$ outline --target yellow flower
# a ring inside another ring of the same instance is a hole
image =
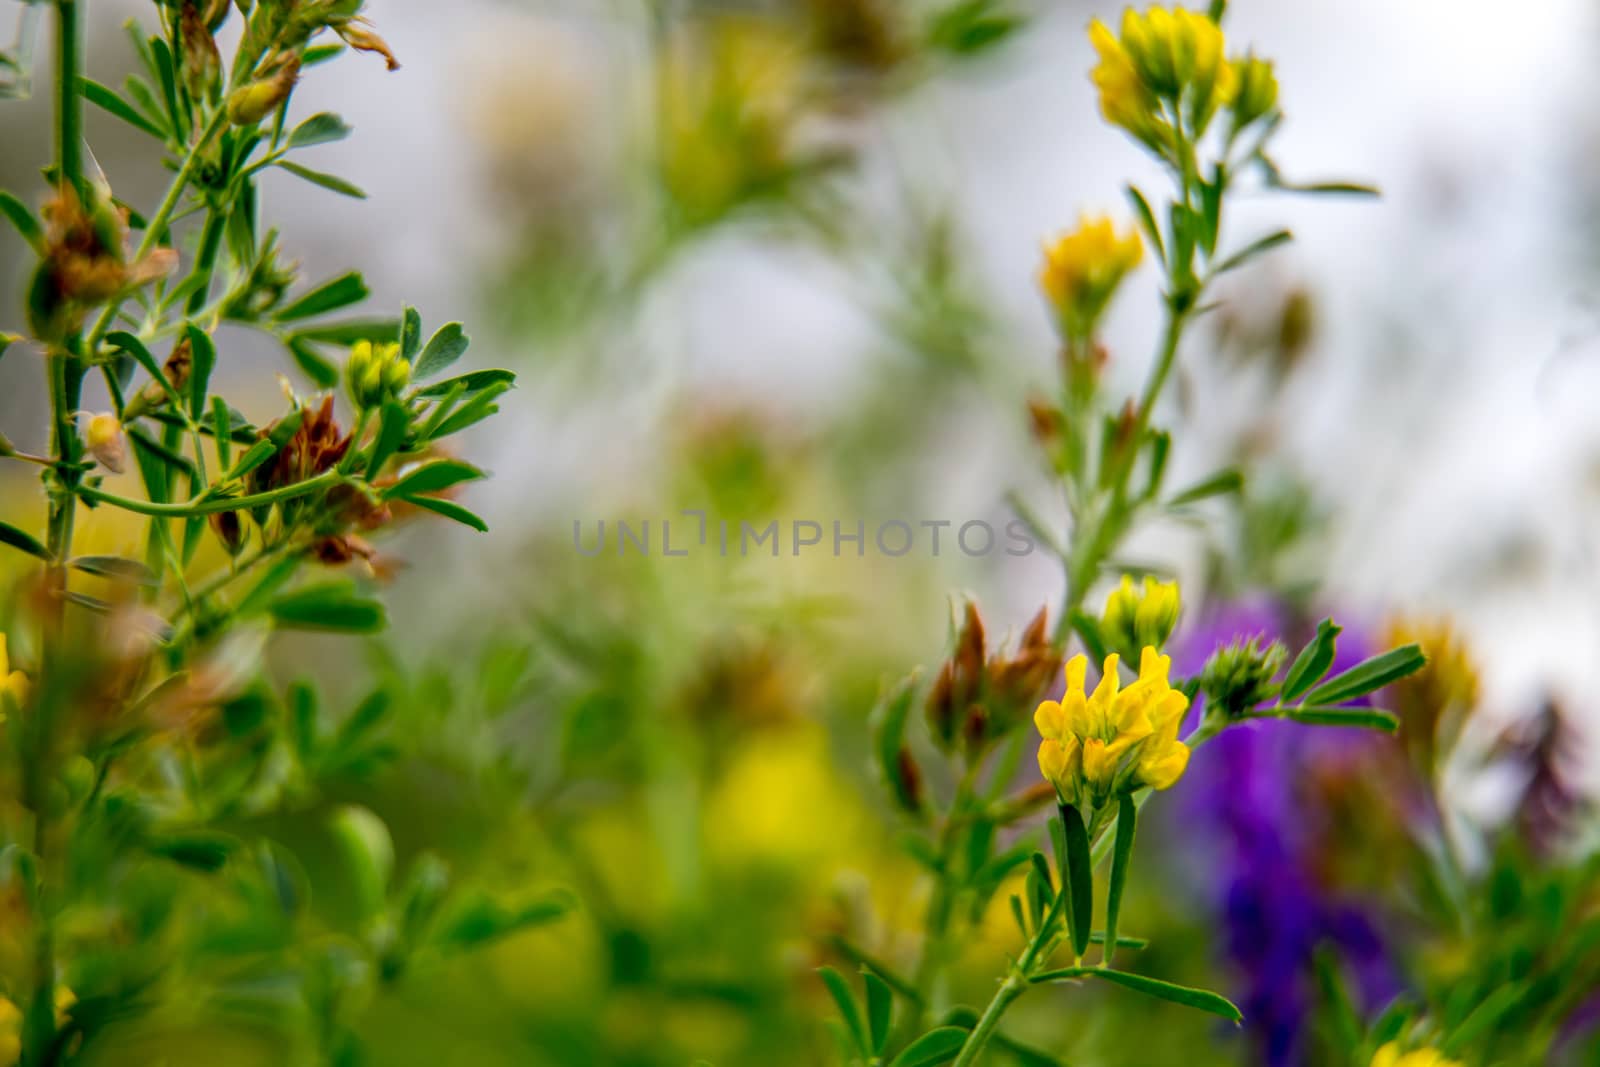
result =
[[[1390,699],[1401,720],[1401,734],[1410,752],[1430,775],[1438,755],[1451,747],[1478,700],[1478,677],[1472,655],[1447,621],[1399,620],[1389,626],[1384,637],[1391,647],[1415,643],[1420,646],[1428,661],[1421,670],[1394,684]]]
[[[1126,8],[1118,37],[1099,19],[1092,21],[1089,35],[1101,60],[1090,76],[1100,92],[1101,109],[1107,120],[1124,129],[1160,153],[1170,139],[1170,127],[1160,104],[1165,100],[1187,117],[1192,136],[1201,136],[1217,108],[1232,100],[1239,83],[1238,73],[1225,56],[1226,40],[1220,27],[1207,16],[1184,9],[1152,6],[1142,14]]]
[[[1159,582],[1147,575],[1143,580],[1142,587],[1137,589],[1131,576],[1124,575],[1120,586],[1108,596],[1101,623],[1101,632],[1107,647],[1129,656],[1136,650],[1148,646],[1161,648],[1173,632],[1180,610],[1180,596],[1177,582]]]
[[[1084,216],[1078,228],[1045,248],[1045,257],[1039,273],[1039,283],[1067,336],[1076,339],[1088,339],[1125,275],[1139,265],[1143,256],[1143,245],[1137,229],[1131,229],[1119,237],[1110,218],[1104,216],[1094,219]]]
[[[1066,664],[1066,690],[1061,701],[1044,701],[1035,712],[1035,723],[1044,739],[1039,750],[1040,772],[1055,785],[1064,802],[1097,808],[1116,793],[1143,787],[1167,789],[1181,777],[1187,765],[1190,750],[1176,737],[1189,700],[1168,684],[1169,659],[1150,646],[1142,650],[1138,679],[1123,689],[1118,674],[1119,657],[1114,653],[1105,658],[1101,680],[1091,695],[1086,690],[1087,657],[1079,654]]]
[[[1450,1060],[1435,1049],[1421,1049],[1403,1053],[1398,1043],[1391,1042],[1378,1050],[1371,1062],[1371,1067],[1461,1067],[1459,1061]]]
[[[0,631],[0,721],[4,721],[6,715],[4,706],[13,702],[19,706],[26,702],[28,696],[30,683],[27,674],[20,670],[11,670],[8,652],[7,635]]]
[[[15,1003],[4,997],[0,997],[0,1067],[10,1067],[19,1061],[21,1054],[21,1031],[23,1019],[22,1012]]]

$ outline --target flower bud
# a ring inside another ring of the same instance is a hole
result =
[[[379,54],[385,59],[387,71],[399,70],[400,64],[390,48],[383,38],[362,24],[361,20],[352,19],[334,27],[337,34],[354,50]]]
[[[237,126],[251,126],[263,120],[288,98],[297,81],[301,62],[299,56],[295,54],[277,72],[238,88],[228,97],[227,108],[230,121]]]
[[[1237,87],[1232,106],[1234,129],[1241,129],[1269,113],[1276,106],[1278,95],[1278,86],[1272,62],[1248,55],[1242,59],[1233,61],[1233,67],[1236,73]]]
[[[87,446],[90,452],[101,465],[114,473],[121,473],[125,470],[126,454],[126,445],[121,426],[115,416],[109,413],[101,413],[91,416],[87,433]]]
[[[368,341],[359,341],[352,347],[346,367],[346,380],[352,402],[359,410],[380,407],[384,402],[397,396],[410,382],[411,367],[409,361],[400,357],[400,345],[392,343],[375,345]]]
[[[1175,627],[1180,608],[1179,588],[1176,582],[1158,582],[1148,576],[1144,578],[1141,588],[1136,589],[1132,577],[1124,575],[1120,586],[1109,595],[1101,622],[1101,633],[1107,648],[1122,654],[1131,660],[1145,647],[1162,648]]]
[[[1275,641],[1262,649],[1259,638],[1253,637],[1245,641],[1236,641],[1216,651],[1203,666],[1199,686],[1207,699],[1209,708],[1216,709],[1229,718],[1236,718],[1271,697],[1273,681],[1286,660],[1286,649]]]

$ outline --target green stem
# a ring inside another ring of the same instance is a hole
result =
[[[260,493],[237,497],[201,497],[178,503],[156,503],[116,495],[88,486],[78,486],[77,494],[96,502],[109,504],[127,511],[160,518],[185,518],[262,506],[307,495],[332,486],[343,480],[344,475],[336,470],[328,470],[308,480]]]
[[[978,1057],[992,1036],[1001,1018],[1009,1007],[1027,988],[1027,981],[1016,973],[1008,976],[990,1002],[962,1047],[953,1067],[969,1067],[977,1062]]]
[[[219,108],[197,138],[155,213],[149,220],[140,243],[132,258],[136,262],[151,253],[158,246],[175,210],[201,161],[203,153],[211,141],[227,124],[226,108]],[[105,306],[89,334],[85,352],[95,353],[121,307],[121,300],[114,299]]]
[[[51,888],[52,820],[48,792],[53,775],[57,702],[54,697],[69,690],[70,669],[64,662],[65,561],[71,554],[77,500],[73,492],[82,474],[74,465],[80,446],[73,415],[79,408],[84,367],[73,339],[48,354],[53,469],[47,523],[49,605],[43,634],[45,684],[31,728],[25,802],[33,815],[33,851],[40,873],[39,899],[33,914],[32,988],[22,1032],[21,1063],[26,1067],[44,1067],[56,1038],[55,1009],[56,980],[53,905],[45,896]],[[77,0],[57,0],[57,53],[55,74],[58,178],[62,190],[70,189],[86,210],[88,202],[82,166],[81,33]]]

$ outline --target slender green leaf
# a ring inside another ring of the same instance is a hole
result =
[[[1106,966],[1111,966],[1114,961],[1121,904],[1127,881],[1135,835],[1137,816],[1137,807],[1130,792],[1120,794],[1107,902],[1104,959]]]
[[[493,369],[474,372],[439,382],[417,390],[416,395],[423,398],[439,397],[448,394],[460,384],[468,394],[503,384],[508,386],[514,383],[516,374],[507,370]]]
[[[1395,714],[1387,710],[1369,707],[1332,706],[1307,704],[1279,709],[1278,715],[1302,724],[1370,728],[1392,733],[1398,729],[1399,721]]]
[[[909,1044],[892,1062],[890,1067],[934,1067],[954,1059],[966,1042],[970,1031],[947,1025],[925,1033]]]
[[[859,1007],[845,979],[831,966],[818,967],[818,972],[834,1000],[839,1012],[857,1047],[864,1056],[872,1055],[867,1033]]]
[[[384,492],[385,497],[408,497],[440,491],[462,483],[483,478],[484,472],[468,464],[453,460],[435,460],[419,466],[408,472]]]
[[[46,547],[34,537],[21,529],[8,523],[0,521],[0,542],[43,560],[48,561],[51,557]]]
[[[337,384],[340,376],[338,366],[315,351],[311,344],[298,337],[287,340],[286,346],[294,362],[307,377],[317,386],[324,389],[331,388]]]
[[[893,995],[889,986],[882,978],[869,970],[863,970],[863,980],[865,985],[868,1027],[870,1042],[869,1052],[875,1056],[881,1055],[888,1041],[892,1019]]]
[[[45,240],[42,228],[30,209],[18,198],[9,192],[0,189],[0,215],[4,215],[18,231],[37,255],[43,255],[45,250]]]
[[[1158,259],[1164,266],[1167,261],[1165,242],[1155,215],[1146,197],[1137,186],[1131,184],[1126,187],[1126,192],[1134,208],[1141,226],[1156,252]]]
[[[117,556],[96,555],[77,557],[69,561],[72,567],[82,572],[123,582],[154,587],[158,581],[157,576],[142,562]]]
[[[921,800],[916,783],[907,778],[904,763],[911,758],[905,743],[905,728],[916,691],[915,678],[906,678],[882,698],[872,716],[875,749],[880,772],[900,807],[911,814],[921,809]]]
[[[1177,493],[1168,502],[1171,507],[1179,507],[1212,497],[1226,494],[1237,493],[1243,489],[1243,476],[1238,470],[1230,468],[1216,473],[1200,482]]]
[[[1288,671],[1281,688],[1283,698],[1291,701],[1297,699],[1320,680],[1332,664],[1336,650],[1336,640],[1342,629],[1330,618],[1325,618],[1319,624],[1315,636],[1299,653]]]
[[[1369,659],[1313,688],[1306,696],[1306,703],[1320,705],[1339,704],[1368,694],[1421,669],[1428,661],[1418,645],[1412,644],[1391,650]]]
[[[370,295],[360,271],[349,271],[310,290],[276,313],[275,318],[280,322],[289,322],[322,314],[358,303]]]
[[[278,452],[278,447],[272,440],[262,439],[252,444],[227,471],[224,477],[229,480],[241,478],[271,459]]]
[[[1062,880],[1068,894],[1071,935],[1075,953],[1080,959],[1088,948],[1092,924],[1093,900],[1093,867],[1086,827],[1076,807],[1069,805],[1060,805],[1059,810],[1064,830],[1067,863]]]
[[[311,183],[343,195],[358,199],[365,199],[367,194],[357,186],[339,177],[310,169],[287,161],[278,161],[277,166]]]
[[[1236,1023],[1242,1022],[1243,1017],[1238,1008],[1226,998],[1214,992],[1182,986],[1145,976],[1104,968],[1089,970],[1093,977],[1120,985],[1144,994],[1229,1019]]]
[[[385,403],[380,413],[380,424],[366,468],[369,479],[377,476],[388,461],[400,448],[410,424],[410,416],[405,407],[397,402],[391,401]]]
[[[189,381],[191,418],[198,419],[204,416],[210,378],[217,361],[217,352],[214,342],[208,333],[197,325],[191,322],[186,327],[191,349],[191,367]]]
[[[1280,230],[1260,238],[1226,259],[1216,267],[1214,273],[1220,275],[1241,267],[1253,259],[1273,249],[1293,241],[1293,234],[1287,230]]]
[[[292,339],[337,345],[350,345],[362,340],[378,343],[386,343],[394,340],[400,327],[399,321],[391,318],[382,319],[348,320],[302,327],[292,335]]]
[[[134,127],[162,141],[167,141],[168,131],[154,123],[112,89],[88,78],[79,77],[79,86],[84,99]]]
[[[408,503],[443,516],[481,532],[487,532],[488,528],[486,522],[480,517],[468,509],[449,501],[432,497],[420,496],[405,498]]]
[[[335,581],[307,586],[276,597],[270,604],[269,612],[279,624],[290,628],[348,633],[377,633],[387,625],[386,612],[381,602],[358,594],[351,583]]]

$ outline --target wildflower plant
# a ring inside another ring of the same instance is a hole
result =
[[[309,150],[352,132],[334,113],[294,117],[295,84],[350,49],[398,62],[361,14],[361,0],[164,0],[153,7],[154,34],[134,20],[126,27],[139,68],[116,90],[85,73],[85,3],[65,0],[24,6],[22,59],[45,12],[53,24],[56,152],[37,213],[26,194],[0,193],[0,210],[33,252],[24,335],[0,335],[0,353],[41,359],[48,385],[48,448],[39,454],[0,437],[0,456],[39,473],[45,521],[20,513],[0,521],[0,540],[24,565],[8,605],[0,659],[0,1063],[67,1063],[118,1020],[155,1017],[199,993],[207,1004],[248,995],[228,983],[292,980],[302,1039],[328,1057],[349,1055],[348,1010],[375,978],[393,980],[417,954],[473,945],[560,913],[558,901],[512,908],[459,898],[436,857],[397,872],[386,826],[362,807],[338,810],[329,828],[355,873],[360,924],[330,941],[307,927],[304,874],[291,852],[239,823],[315,796],[320,784],[380,757],[381,692],[333,727],[308,685],[277,694],[259,675],[261,645],[274,629],[362,635],[383,629],[387,613],[366,582],[329,574],[340,563],[381,574],[369,536],[409,515],[438,515],[479,531],[485,523],[448,494],[484,472],[447,454],[452,437],[493,414],[513,375],[497,369],[447,376],[469,343],[458,322],[427,334],[415,309],[382,319],[337,317],[368,295],[358,271],[304,284],[265,222],[261,177],[275,169],[342,196],[363,197],[354,184],[306,165]],[[239,329],[274,337],[311,395],[290,386],[282,415],[256,426],[214,388],[217,370],[236,361]],[[147,210],[123,202],[83,139],[86,103],[122,120],[172,173],[165,195]],[[144,547],[128,556],[82,553],[79,518],[89,511]],[[182,920],[168,903],[183,893],[217,903]],[[248,964],[215,955],[218,938],[252,946]],[[238,43],[225,61],[216,38],[227,22]],[[342,414],[333,392],[343,377],[351,415]],[[25,62],[9,87],[27,86]]]
[[[1291,239],[1283,230],[1232,247],[1225,239],[1226,208],[1242,184],[1313,193],[1367,193],[1351,183],[1297,185],[1284,181],[1270,151],[1281,118],[1272,64],[1254,54],[1230,52],[1220,2],[1204,13],[1160,6],[1125,13],[1117,29],[1095,19],[1088,32],[1098,60],[1090,75],[1102,115],[1160,163],[1172,186],[1164,203],[1129,185],[1132,223],[1085,217],[1077,229],[1047,245],[1038,279],[1061,340],[1060,380],[1052,395],[1029,403],[1032,425],[1071,520],[1060,533],[1017,493],[1011,498],[1023,519],[1063,565],[1065,593],[1049,628],[1043,610],[1009,656],[1064,665],[1065,687],[1059,699],[1045,699],[1051,682],[1028,673],[1042,785],[1011,792],[1030,734],[1014,707],[1018,694],[993,684],[1009,657],[987,655],[981,617],[969,606],[956,633],[954,651],[924,699],[936,763],[919,758],[908,729],[919,686],[908,680],[884,698],[878,717],[878,761],[899,805],[919,826],[912,848],[934,882],[919,961],[904,973],[865,946],[840,941],[835,947],[865,971],[864,1006],[843,976],[829,968],[823,976],[845,1020],[837,1034],[847,1062],[976,1065],[995,1047],[1029,1061],[1054,1062],[1047,1052],[1023,1045],[1000,1027],[1011,1005],[1035,986],[1099,981],[1238,1022],[1240,1011],[1222,995],[1116,967],[1119,951],[1145,947],[1120,929],[1140,810],[1153,795],[1178,783],[1206,740],[1234,724],[1263,718],[1394,731],[1395,714],[1355,702],[1418,670],[1425,658],[1408,643],[1330,676],[1339,627],[1328,619],[1292,661],[1280,643],[1222,647],[1195,677],[1174,678],[1164,647],[1179,619],[1178,585],[1129,573],[1115,562],[1130,533],[1147,520],[1183,515],[1204,500],[1237,494],[1243,474],[1230,468],[1175,492],[1164,486],[1173,435],[1156,420],[1190,326],[1205,313],[1214,280]],[[1127,402],[1108,395],[1101,374],[1111,356],[1100,342],[1100,325],[1124,281],[1149,256],[1163,272],[1161,339],[1143,388]],[[948,1002],[945,980],[964,918],[973,923],[1013,878],[1021,881],[1009,904],[1022,942],[982,1010]],[[1035,849],[1026,828],[1040,810],[1049,810],[1050,856]],[[1107,577],[1115,584],[1100,615],[1089,615],[1083,604]],[[1206,703],[1197,725],[1183,733],[1192,703],[1203,693]]]

